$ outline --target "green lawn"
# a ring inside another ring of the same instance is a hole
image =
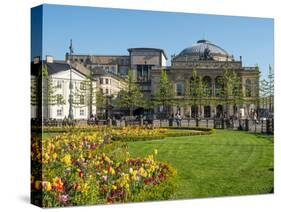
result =
[[[273,148],[272,137],[254,135],[244,132],[223,130],[217,130],[216,134],[211,135],[168,138],[161,140],[146,141],[128,142],[129,150],[132,157],[144,156],[151,153],[154,149],[158,149],[157,160],[168,162],[177,169],[179,188],[176,194],[176,198],[190,198],[238,195],[258,194],[269,193],[273,191]]]

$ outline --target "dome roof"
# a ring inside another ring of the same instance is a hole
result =
[[[196,44],[195,44],[190,47],[184,49],[181,53],[176,56],[179,57],[185,56],[183,57],[196,56],[203,57],[205,53],[212,57],[213,56],[218,56],[226,58],[231,58],[227,51],[220,47],[214,44],[207,40],[203,39],[204,40],[198,40]]]

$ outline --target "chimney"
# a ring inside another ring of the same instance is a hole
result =
[[[53,56],[47,55],[46,58],[46,63],[53,63]]]
[[[40,63],[40,56],[37,56],[33,58],[33,64],[37,64]]]

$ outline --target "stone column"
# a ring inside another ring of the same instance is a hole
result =
[[[184,107],[180,107],[180,113],[183,118],[184,115]]]
[[[211,109],[210,118],[213,118],[215,115],[215,110],[214,105],[210,105]]]
[[[201,106],[201,117],[204,118],[204,106]]]

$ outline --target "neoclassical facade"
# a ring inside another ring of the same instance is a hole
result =
[[[178,102],[184,98],[186,86],[190,87],[191,83],[193,70],[196,70],[197,75],[201,77],[208,90],[206,97],[213,100],[209,105],[204,104],[200,106],[188,104],[187,106],[173,106],[171,113],[180,113],[182,116],[195,117],[200,110],[200,117],[207,118],[219,117],[223,116],[226,110],[226,105],[220,103],[220,92],[222,88],[221,80],[226,69],[236,73],[240,82],[244,103],[235,105],[228,105],[228,114],[243,117],[251,116],[249,115],[258,109],[258,105],[254,103],[258,94],[259,70],[255,67],[244,67],[242,64],[242,58],[240,55],[240,60],[236,61],[233,55],[231,55],[224,49],[206,40],[200,40],[193,45],[183,50],[177,55],[172,57],[171,66],[166,67],[154,68],[151,74],[152,85],[151,90],[152,94],[156,92],[162,70],[165,69],[169,79],[173,85]]]
[[[255,67],[244,67],[242,63],[242,57],[240,56],[239,60],[235,60],[234,56],[230,54],[225,50],[207,40],[199,40],[194,44],[182,50],[179,54],[171,57],[171,65],[167,66],[167,57],[163,49],[151,48],[132,48],[128,49],[128,55],[73,55],[73,62],[78,63],[91,70],[101,70],[112,75],[120,76],[115,78],[122,81],[126,76],[130,68],[133,72],[134,77],[146,99],[152,99],[158,87],[162,70],[165,70],[172,85],[175,92],[175,99],[179,102],[184,99],[184,93],[186,86],[190,86],[193,70],[195,70],[209,89],[208,97],[214,100],[220,99],[219,92],[221,86],[220,82],[224,72],[227,69],[236,73],[239,78],[244,100],[244,104],[228,105],[228,109],[229,115],[234,115],[242,117],[246,117],[258,109],[258,105],[253,101],[258,95],[259,70]],[[208,105],[201,105],[200,109],[198,105],[189,104],[187,99],[187,105],[182,107],[181,103],[170,108],[170,113],[174,114],[179,113],[184,117],[194,117],[200,111],[201,118],[211,118],[224,115],[226,108],[224,104],[214,101]],[[161,112],[161,108],[154,108],[154,114]],[[66,60],[68,59],[68,55],[66,55]]]

